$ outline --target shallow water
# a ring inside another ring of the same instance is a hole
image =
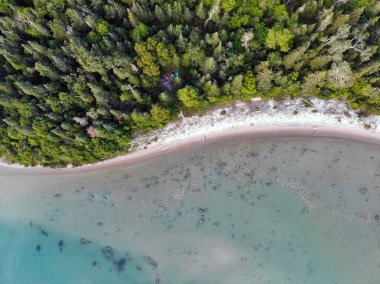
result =
[[[291,138],[209,145],[122,167],[79,173],[48,175],[44,173],[35,174],[34,170],[0,169],[0,283],[184,283],[201,284],[216,283],[363,284],[380,284],[380,147],[343,140],[321,138],[315,139]]]

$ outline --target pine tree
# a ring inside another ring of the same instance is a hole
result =
[[[177,22],[182,22],[183,18],[184,18],[182,5],[181,4],[179,1],[175,1],[173,4],[173,19]]]
[[[333,83],[336,87],[340,88],[344,88],[350,86],[352,82],[351,80],[353,75],[350,65],[345,61],[343,61],[338,64],[334,63],[333,63],[331,68],[328,73],[328,80]]]
[[[165,21],[165,15],[161,7],[157,5],[155,5],[155,9],[154,11],[156,19],[161,23],[164,23]]]
[[[310,65],[313,70],[320,70],[327,66],[332,60],[332,56],[330,55],[319,55],[310,61]]]
[[[198,90],[193,87],[189,86],[185,86],[187,87],[178,90],[177,94],[179,99],[186,107],[190,108],[199,106],[201,103],[201,101],[198,94]]]
[[[283,63],[286,70],[292,69],[296,70],[300,70],[303,63],[305,54],[308,49],[309,46],[308,45],[304,45],[290,52],[285,56],[284,55]]]
[[[203,85],[203,90],[205,94],[205,95],[210,102],[217,102],[221,97],[221,91],[217,84],[209,81]]]
[[[140,23],[140,21],[139,20],[131,9],[126,10],[128,11],[128,18],[130,22],[133,27],[137,27]]]
[[[256,94],[256,79],[252,71],[250,70],[244,75],[242,89],[241,87],[241,91],[243,94],[251,96]]]
[[[256,75],[257,82],[257,86],[259,91],[265,94],[265,93],[269,93],[272,88],[273,87],[272,82],[274,76],[273,72],[269,67],[269,62],[265,61],[266,62],[261,62],[261,64],[256,67],[257,77]]]
[[[241,93],[241,89],[243,84],[243,77],[242,75],[238,75],[234,77],[231,83],[230,93],[235,97],[239,97]]]
[[[268,47],[273,49],[279,46],[281,51],[286,52],[290,49],[292,44],[292,40],[294,36],[288,29],[273,28],[268,31],[268,32],[266,40],[266,43]]]
[[[208,57],[204,62],[202,68],[202,70],[204,73],[211,74],[215,72],[217,67],[215,59],[212,57]]]
[[[206,13],[205,9],[203,5],[203,2],[200,2],[196,8],[196,13],[197,17],[199,17],[201,19],[205,19],[206,17]]]
[[[179,51],[183,53],[186,49],[187,43],[186,39],[183,37],[182,33],[181,33],[178,38],[176,42],[176,46],[178,50]]]
[[[325,85],[326,83],[327,76],[327,72],[325,71],[317,71],[319,72],[309,73],[304,79],[304,81],[302,85],[302,91],[306,94],[317,94],[319,93],[319,89]]]

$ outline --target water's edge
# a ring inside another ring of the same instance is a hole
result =
[[[65,168],[45,168],[41,166],[27,167],[17,164],[9,164],[0,160],[0,167],[32,170],[36,173],[58,173],[79,172],[126,165],[136,163],[156,157],[162,156],[188,148],[193,148],[203,145],[216,144],[233,141],[265,139],[298,137],[302,138],[313,137],[317,138],[319,137],[345,139],[345,140],[377,145],[380,145],[380,133],[370,131],[361,129],[353,129],[333,126],[311,125],[300,126],[296,125],[278,126],[269,125],[267,126],[260,126],[238,127],[210,133],[205,135],[193,135],[166,143],[159,143],[149,146],[145,149],[139,149],[133,152],[95,163],[76,167],[69,166]]]

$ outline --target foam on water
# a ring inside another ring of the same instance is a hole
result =
[[[363,284],[380,283],[380,147],[361,143],[323,138],[313,139],[294,138],[209,145],[132,165],[89,172],[49,175],[21,169],[0,169],[0,283],[199,283],[256,283],[313,284],[328,283]]]

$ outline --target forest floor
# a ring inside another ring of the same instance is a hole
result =
[[[322,136],[348,138],[356,140],[380,143],[380,116],[371,116],[361,117],[344,102],[333,100],[322,100],[315,98],[309,99],[285,100],[279,103],[273,100],[264,100],[255,98],[248,102],[236,102],[229,105],[213,109],[200,116],[196,115],[187,118],[180,114],[177,121],[168,124],[163,128],[138,136],[132,142],[128,154],[118,156],[108,160],[75,168],[69,166],[63,169],[50,169],[56,172],[61,172],[96,169],[127,164],[142,160],[146,160],[151,158],[192,146],[227,140],[239,141],[239,137],[244,138],[253,138],[283,136]],[[16,168],[25,168],[21,165],[4,163],[0,161],[0,166]],[[43,168],[39,166],[33,168]]]

